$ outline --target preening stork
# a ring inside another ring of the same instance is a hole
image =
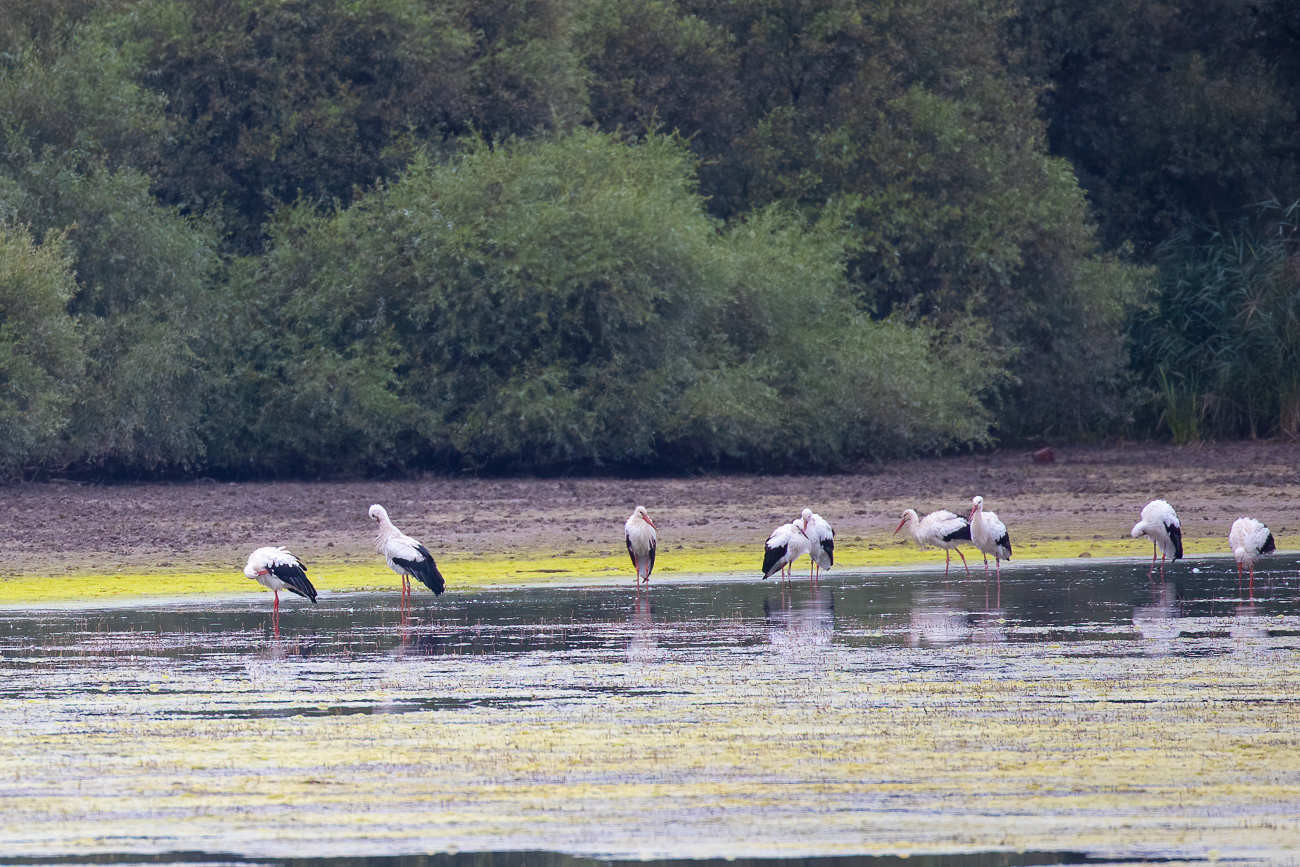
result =
[[[1000,561],[1004,559],[1011,560],[1012,550],[1006,526],[998,517],[995,512],[983,510],[983,496],[975,496],[972,500],[973,508],[968,519],[972,542],[983,554],[986,574],[987,578],[987,556],[994,555],[1000,586]]]
[[[1249,517],[1242,517],[1233,522],[1229,535],[1229,546],[1232,550],[1238,567],[1239,579],[1239,590],[1243,568],[1248,568],[1250,577],[1250,593],[1253,598],[1253,572],[1255,564],[1262,555],[1276,551],[1275,540],[1269,528],[1259,521]]]
[[[636,573],[638,588],[643,580],[647,585],[655,562],[657,542],[657,529],[644,506],[638,505],[625,523],[625,538],[627,549]]]
[[[770,535],[765,544],[763,567],[763,579],[767,578],[779,571],[784,575],[794,562],[800,557],[811,552],[811,544],[808,538],[803,519],[777,527]]]
[[[927,514],[924,518],[920,518],[915,510],[909,508],[904,511],[900,522],[894,533],[896,534],[907,526],[918,547],[923,550],[930,546],[934,546],[946,550],[945,578],[949,572],[951,552],[957,550],[969,576],[969,567],[959,547],[960,544],[972,542],[971,525],[968,519],[946,510],[938,510]]]
[[[272,624],[275,636],[279,636],[278,622],[279,590],[286,590],[316,603],[317,592],[307,576],[305,565],[284,547],[269,546],[256,549],[249,556],[244,572],[247,577],[272,590],[274,595]]]
[[[375,504],[370,507],[368,514],[377,524],[376,551],[384,555],[388,566],[402,578],[402,611],[409,609],[411,588],[409,579],[413,577],[422,582],[438,596],[445,591],[445,582],[437,567],[432,555],[419,541],[403,533],[391,522],[383,505]]]
[[[818,514],[814,513],[806,507],[800,515],[810,547],[810,577],[815,581],[822,569],[831,569],[834,561],[834,532],[830,524]]]
[[[1161,567],[1163,572],[1165,560],[1175,561],[1182,558],[1183,552],[1180,521],[1171,505],[1163,499],[1155,499],[1142,508],[1139,521],[1132,527],[1131,536],[1136,538],[1145,535],[1153,541],[1153,558],[1150,573],[1154,571],[1157,553],[1161,554]]]

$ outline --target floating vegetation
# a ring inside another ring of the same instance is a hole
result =
[[[328,858],[538,850],[600,859],[757,858],[1068,852],[1109,859],[1161,859],[1264,864],[1295,857],[1300,841],[1300,633],[1295,558],[1275,557],[1252,600],[1241,600],[1230,560],[1197,573],[1180,563],[1169,585],[1149,582],[1144,563],[1005,569],[1001,585],[938,573],[836,575],[813,590],[804,577],[786,591],[776,581],[659,583],[639,596],[629,585],[416,595],[416,618],[403,626],[395,594],[335,594],[330,605],[281,607],[281,640],[272,641],[264,597],[160,605],[0,610],[0,773],[8,797],[0,818],[0,852],[35,859],[200,851],[247,858]]]

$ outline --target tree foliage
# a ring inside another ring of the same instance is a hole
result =
[[[0,223],[0,473],[10,475],[35,465],[57,449],[84,372],[85,361],[73,320],[67,315],[66,306],[75,289],[65,239],[55,232],[38,245],[27,228],[8,219]]]
[[[581,130],[569,135],[490,148],[482,142],[448,165],[417,161],[402,179],[327,217],[302,205],[283,214],[260,271],[249,279],[250,329],[276,338],[250,341],[253,351],[240,373],[260,416],[277,420],[257,438],[275,444],[270,456],[309,468],[388,453],[416,463],[440,460],[492,468],[595,463],[621,466],[795,460],[819,467],[862,454],[932,449],[982,436],[988,421],[963,385],[980,387],[989,374],[972,364],[967,383],[910,382],[908,365],[934,365],[936,335],[854,316],[842,286],[842,234],[827,227],[811,231],[791,216],[770,212],[721,235],[693,192],[692,163],[674,139],[655,135],[635,144]],[[893,414],[860,427],[864,415],[897,399]]]
[[[1109,249],[1131,242],[1142,256],[1156,256],[1155,248],[1188,226],[1235,220],[1247,206],[1274,199],[1290,202],[1300,190],[1300,116],[1300,8],[1287,0],[1217,0],[1187,4],[1172,0],[1026,0],[1012,24],[1012,35],[1036,48],[1022,59],[1028,73],[1052,82],[1042,101],[1053,151],[1071,160],[1097,206],[1102,239]]]
[[[842,466],[855,459],[1143,429],[1145,407],[1196,399],[1210,431],[1290,432],[1290,400],[1257,371],[1288,359],[1286,249],[1271,232],[1291,218],[1257,216],[1251,202],[1300,200],[1296,161],[1300,20],[1284,0],[1103,0],[611,0],[552,0],[428,3],[423,0],[116,0],[54,4],[13,0],[0,23],[0,209],[16,261],[63,256],[62,310],[75,344],[40,423],[5,446],[13,462],[143,473],[361,473],[418,467],[517,468],[576,466]],[[1212,337],[1178,323],[1184,302],[1218,325]],[[1225,390],[1228,359],[1245,392]]]

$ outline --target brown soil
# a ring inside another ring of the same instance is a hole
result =
[[[397,482],[297,483],[215,483],[104,485],[54,482],[0,487],[11,520],[0,540],[4,574],[65,572],[74,562],[79,572],[178,567],[228,569],[259,544],[282,544],[342,559],[373,556],[368,505],[383,502],[398,526],[444,552],[486,555],[607,552],[621,547],[621,525],[634,505],[646,504],[665,538],[686,545],[760,545],[769,530],[808,504],[832,521],[840,539],[887,538],[904,508],[968,510],[971,496],[980,493],[1021,540],[1050,539],[1067,533],[1076,538],[1125,539],[1143,503],[1164,496],[1180,511],[1186,537],[1224,537],[1233,518],[1250,513],[1269,524],[1284,549],[1300,502],[1300,443],[1247,442],[1189,446],[1130,444],[1057,448],[1053,464],[1035,464],[1027,451],[890,463],[850,474],[782,476],[712,476],[630,480],[606,478],[481,480],[429,477]]]

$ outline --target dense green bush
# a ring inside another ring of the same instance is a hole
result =
[[[36,244],[27,228],[5,219],[0,225],[0,476],[10,476],[40,464],[56,451],[83,376],[84,358],[73,320],[67,315],[66,305],[75,290],[70,258],[62,235],[50,232],[43,244]]]
[[[262,265],[245,284],[254,339],[240,372],[256,417],[275,416],[257,437],[266,459],[312,469],[372,462],[381,453],[415,463],[439,460],[493,468],[594,463],[628,466],[679,466],[706,461],[771,467],[791,461],[825,467],[856,456],[903,453],[984,439],[989,419],[975,397],[997,374],[980,334],[969,345],[974,356],[957,377],[936,377],[948,350],[933,331],[871,321],[854,313],[842,279],[844,232],[836,225],[810,226],[777,208],[721,233],[692,190],[692,165],[686,150],[670,137],[651,136],[636,145],[585,130],[558,138],[470,148],[464,158],[442,166],[418,161],[403,179],[326,218],[302,206],[284,213]]]
[[[161,206],[150,191],[151,179],[139,166],[153,166],[166,129],[162,100],[137,84],[143,55],[133,43],[117,41],[111,18],[110,3],[77,26],[66,21],[56,25],[35,17],[44,42],[7,56],[8,67],[0,79],[0,197],[8,213],[67,256],[70,290],[61,300],[63,316],[73,315],[79,326],[78,375],[60,383],[54,393],[73,395],[60,424],[58,444],[39,456],[47,466],[63,463],[147,470],[199,468],[204,455],[210,391],[220,385],[204,373],[204,308],[210,305],[216,264],[211,230]]]
[[[713,213],[732,218],[776,201],[848,215],[852,251],[847,276],[857,310],[881,318],[896,314],[923,319],[946,334],[972,317],[986,324],[989,340],[999,345],[1011,374],[997,391],[998,431],[1017,439],[1084,435],[1124,426],[1132,415],[1126,380],[1128,356],[1122,334],[1128,310],[1139,299],[1141,274],[1119,259],[1099,259],[1089,210],[1068,163],[1046,153],[1047,128],[1036,118],[1039,89],[1014,73],[1017,46],[1008,42],[1006,24],[1015,4],[958,0],[895,0],[867,5],[826,0],[799,4],[699,0],[679,7],[642,0],[625,0],[605,8],[591,32],[603,36],[592,48],[592,67],[598,74],[591,107],[599,123],[645,129],[657,121],[680,128],[705,163],[700,176]]]

